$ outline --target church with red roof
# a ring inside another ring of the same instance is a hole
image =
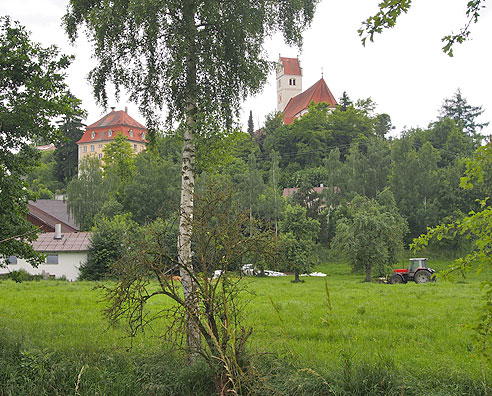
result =
[[[280,57],[277,68],[277,111],[282,112],[284,116],[284,124],[291,124],[298,118],[307,113],[309,104],[314,101],[316,103],[327,103],[334,108],[337,103],[334,97],[323,78],[323,77],[313,85],[303,92],[302,89],[302,69],[298,58],[292,58]]]
[[[119,111],[115,111],[112,107],[112,111],[96,122],[86,127],[85,133],[77,143],[79,155],[79,166],[83,160],[89,156],[94,156],[101,160],[103,157],[103,150],[104,146],[110,143],[118,133],[124,135],[132,146],[133,149],[136,154],[146,149],[148,141],[145,139],[148,132],[146,127],[135,120],[127,113],[127,109]]]

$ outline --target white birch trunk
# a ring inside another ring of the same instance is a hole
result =
[[[197,6],[194,0],[184,0],[183,17],[187,23],[188,30],[184,32],[183,40],[187,43],[188,49],[186,60],[186,81],[185,94],[187,104],[185,110],[185,124],[183,140],[182,175],[179,228],[178,237],[178,257],[186,311],[186,328],[187,344],[190,362],[195,362],[201,349],[201,335],[198,327],[199,313],[199,298],[193,274],[191,238],[192,238],[193,205],[194,195],[194,168],[195,152],[193,136],[196,126],[195,116],[197,103],[196,92],[197,75],[195,42],[197,33],[194,18]]]
[[[182,162],[182,177],[181,192],[180,215],[178,241],[178,258],[180,266],[180,273],[186,307],[187,344],[189,352],[190,360],[194,361],[201,346],[201,336],[196,321],[198,316],[199,304],[193,277],[192,254],[191,242],[192,232],[194,188],[194,158],[195,154],[192,130],[194,122],[192,115],[188,113],[184,136]]]

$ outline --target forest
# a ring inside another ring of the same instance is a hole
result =
[[[452,97],[444,99],[435,120],[425,128],[409,128],[396,137],[389,114],[375,114],[376,105],[370,98],[352,101],[345,92],[335,110],[322,103],[311,105],[307,114],[290,125],[283,125],[281,113],[268,116],[262,129],[254,131],[251,124],[246,133],[236,129],[219,136],[198,139],[196,151],[197,195],[213,184],[227,185],[233,192],[231,197],[236,207],[277,234],[288,228],[289,214],[295,206],[304,208],[293,217],[303,216],[316,223],[309,246],[310,251],[316,245],[331,257],[343,257],[358,271],[363,271],[366,261],[374,261],[375,275],[383,275],[388,266],[397,262],[404,247],[430,227],[451,222],[480,207],[477,200],[491,190],[489,178],[471,191],[460,188],[460,181],[474,152],[485,141],[481,133],[488,123],[479,122],[483,107],[470,105],[459,89]],[[77,141],[85,130],[80,117],[85,113],[79,108],[77,114],[62,124],[61,128],[67,140],[53,152],[43,153],[41,164],[28,175],[29,186],[39,198],[52,198],[55,193],[65,194],[71,212],[82,230],[93,230],[102,235],[112,235],[114,246],[120,244],[126,229],[147,225],[159,218],[171,219],[178,211],[180,184],[180,166],[182,142],[178,131],[157,132],[148,150],[135,156],[130,144],[121,137],[116,138],[105,150],[103,164],[95,158],[83,164],[77,178]],[[355,250],[344,245],[350,233],[392,236],[376,250],[375,257],[347,258],[345,252]],[[471,242],[463,236],[433,242],[433,249],[454,257],[467,251]],[[370,213],[376,222],[380,215],[380,227],[387,225],[385,232],[375,223],[366,225],[367,229],[350,230],[351,221],[360,213]],[[310,270],[317,260],[312,256],[297,264],[301,273]],[[292,263],[287,265],[277,261],[273,269],[297,272]]]

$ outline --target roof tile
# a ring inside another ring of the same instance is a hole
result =
[[[287,75],[296,75],[301,76],[302,74],[299,62],[300,61],[296,58],[292,58],[280,57],[280,61],[282,64],[284,68],[284,73]]]
[[[322,77],[321,79],[305,91],[291,98],[284,110],[284,124],[292,124],[295,118],[298,118],[300,114],[303,110],[306,110],[311,102],[319,103],[323,102],[328,103],[332,108],[337,104],[336,100]]]
[[[147,143],[145,136],[147,133],[147,128],[135,120],[124,111],[113,111],[96,122],[86,127],[86,131],[77,144],[105,140],[113,140],[116,135],[120,133],[126,136],[128,140]],[[108,136],[109,129],[113,130],[112,136]],[[133,136],[130,136],[130,131],[132,131]],[[92,138],[92,132],[94,132],[94,138]]]
[[[42,252],[72,251],[87,251],[90,244],[90,240],[91,232],[86,232],[62,233],[62,239],[55,239],[55,233],[51,232],[52,233],[44,233],[39,235],[37,240],[33,242],[33,246],[34,250]]]

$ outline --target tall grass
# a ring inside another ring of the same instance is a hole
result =
[[[441,281],[430,284],[389,285],[363,282],[360,275],[352,274],[346,265],[327,263],[316,269],[330,274],[327,278],[306,278],[304,283],[292,284],[292,277],[247,279],[251,293],[243,297],[250,299],[246,314],[246,323],[255,327],[250,347],[252,394],[264,395],[482,395],[492,382],[490,367],[485,367],[485,378],[469,324],[476,320],[482,300],[480,282],[491,274],[470,275],[453,283]],[[190,367],[179,353],[166,351],[166,342],[160,338],[162,323],[155,323],[152,329],[131,341],[125,337],[124,325],[110,329],[101,313],[101,296],[92,283],[47,281],[15,283],[11,281],[0,281],[0,395],[213,395],[213,385],[209,369],[202,365]],[[443,269],[449,262],[431,261],[431,266]],[[148,309],[155,309],[166,302],[161,299],[153,302]]]

